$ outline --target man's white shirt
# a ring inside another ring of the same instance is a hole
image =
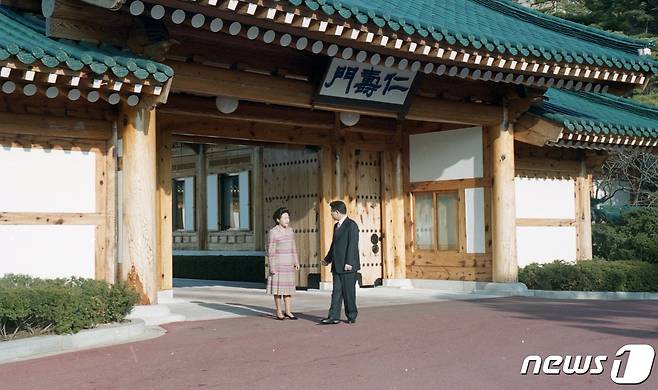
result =
[[[338,222],[337,229],[339,229],[344,221],[348,218],[347,217],[346,215],[342,217]]]

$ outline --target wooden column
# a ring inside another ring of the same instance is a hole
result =
[[[406,261],[404,219],[404,205],[402,175],[402,154],[400,150],[383,152],[381,169],[382,185],[382,215],[383,241],[382,245],[383,255],[383,275],[385,279],[406,279]]]
[[[576,180],[575,189],[577,241],[577,260],[591,260],[593,256],[592,248],[591,213],[590,203],[591,197],[592,175],[587,172],[586,165],[582,160],[580,173]]]
[[[117,178],[116,173],[117,169],[116,146],[116,126],[113,131],[112,139],[108,143],[106,159],[104,163],[106,167],[106,197],[107,201],[106,210],[106,233],[105,237],[106,247],[106,271],[105,280],[110,283],[114,283],[118,280],[117,253],[117,198]]]
[[[255,250],[265,250],[264,234],[265,228],[263,225],[264,202],[263,175],[263,147],[254,147],[252,154],[252,183],[253,193],[252,197],[253,201],[252,230],[254,233]]]
[[[336,169],[336,156],[331,146],[323,146],[319,151],[321,178],[320,177],[321,185],[320,208],[319,212],[320,220],[320,252],[319,256],[322,260],[330,247],[333,236],[333,220],[331,216],[329,203],[334,200]],[[320,271],[320,282],[331,282],[332,279],[330,266],[321,266]]]
[[[95,166],[96,170],[95,174],[96,208],[96,212],[100,215],[105,215],[108,209],[108,205],[111,198],[108,196],[107,149],[106,147],[101,147],[94,152],[95,158]],[[101,280],[112,281],[108,279],[109,275],[108,268],[107,234],[108,230],[107,217],[105,217],[105,223],[95,225],[95,279]]]
[[[159,280],[159,290],[171,290],[173,287],[173,260],[172,256],[173,244],[172,205],[172,167],[171,163],[172,143],[172,136],[170,131],[166,129],[158,129],[157,138],[157,239],[157,273]]]
[[[404,237],[405,247],[404,246],[405,258],[413,259],[413,251],[414,245],[413,240],[414,236],[413,232],[414,228],[413,222],[414,216],[412,208],[412,199],[411,192],[406,188],[410,183],[410,158],[409,131],[402,125],[401,143],[402,147],[401,163],[401,167],[403,198]],[[406,261],[405,263],[405,276],[406,274]]]
[[[197,238],[197,246],[198,250],[206,250],[208,246],[207,211],[208,207],[207,202],[207,171],[206,150],[206,146],[201,144],[196,146],[198,147],[197,152],[195,180],[195,214]]]
[[[157,294],[158,284],[156,260],[156,127],[155,111],[124,105],[121,110],[119,122],[121,128],[123,144],[123,243],[124,251],[122,276],[140,294],[140,303],[144,305],[157,303]]]
[[[492,160],[493,166],[492,210],[493,216],[492,222],[493,248],[493,268],[492,277],[494,282],[504,282],[508,283],[517,282],[518,278],[518,264],[516,256],[516,221],[515,188],[514,182],[515,174],[514,141],[514,133],[512,125],[500,124],[489,129],[493,142],[493,156]]]

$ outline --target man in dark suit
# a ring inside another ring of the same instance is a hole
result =
[[[360,268],[359,247],[359,228],[355,221],[347,217],[347,211],[345,203],[341,201],[335,201],[330,203],[332,217],[335,221],[332,243],[326,256],[322,262],[325,266],[331,264],[331,268],[333,280],[333,288],[330,308],[328,317],[320,321],[324,324],[340,324],[340,314],[342,300],[345,304],[345,312],[349,323],[354,325],[358,313],[356,302],[355,286],[357,281],[357,272]]]

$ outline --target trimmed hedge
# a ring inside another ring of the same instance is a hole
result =
[[[57,334],[73,333],[102,324],[122,321],[138,301],[138,294],[125,283],[110,284],[104,281],[78,278],[58,279],[41,279],[23,275],[7,275],[0,279],[0,340],[10,340],[18,334],[36,335],[53,332]]]
[[[263,256],[173,256],[173,276],[177,278],[202,279],[212,280],[235,281],[263,283],[265,280],[265,261]]]
[[[596,223],[592,224],[592,230],[593,252],[595,256],[611,260],[619,260],[634,259],[658,264],[658,207],[642,207],[621,214],[618,222]]]
[[[573,264],[558,260],[547,264],[531,264],[519,270],[519,281],[525,284],[530,289],[572,291],[601,291],[624,292],[658,292],[658,265],[641,261],[612,261],[600,260],[584,261]]]

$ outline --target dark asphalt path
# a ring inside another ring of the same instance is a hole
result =
[[[314,323],[326,312],[300,314],[300,321],[278,321],[262,316],[171,324],[165,326],[168,332],[165,336],[143,342],[72,353],[0,366],[0,389],[299,389],[607,389],[658,389],[658,370],[655,362],[652,376],[641,386],[618,386],[609,379],[615,352],[623,345],[632,343],[651,344],[658,352],[658,303],[650,301],[553,301],[529,298],[501,298],[469,301],[455,301],[361,309],[357,325],[318,326]],[[604,374],[597,376],[588,375],[524,376],[519,374],[524,356],[531,355],[609,355]]]

